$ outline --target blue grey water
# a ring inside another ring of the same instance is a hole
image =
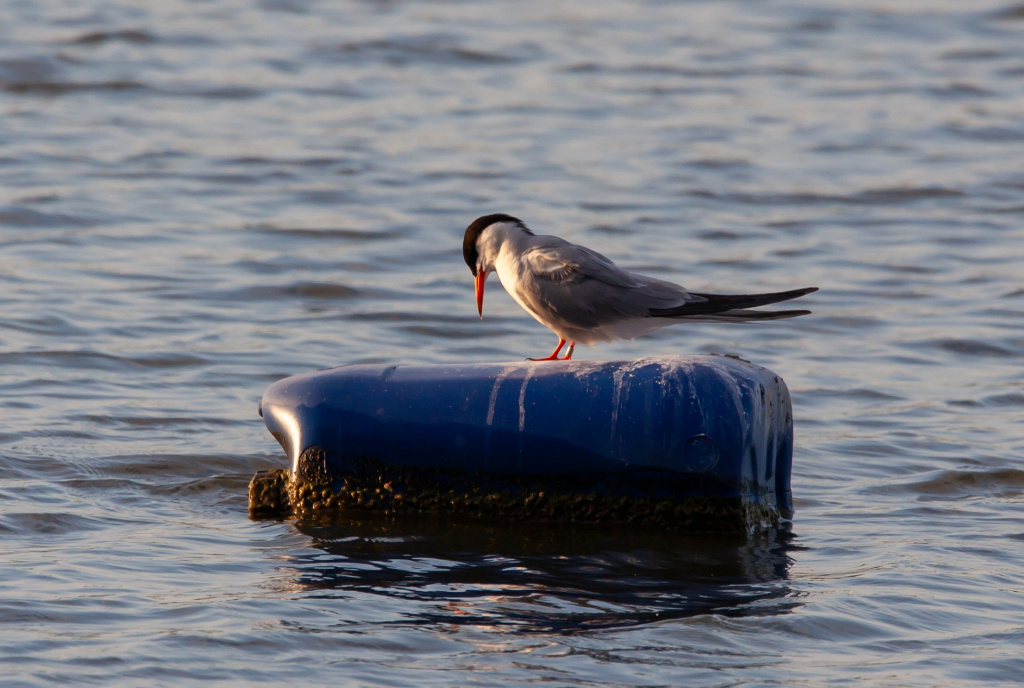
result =
[[[4,686],[325,685],[364,686],[756,686],[1017,684],[1024,671],[1024,7],[1018,0],[417,2],[4,0],[0,12],[0,659]],[[790,527],[737,542],[610,529],[346,518],[324,523],[248,519],[245,489],[253,471],[284,466],[284,455],[255,412],[263,389],[283,376],[344,363],[514,360],[548,353],[556,340],[491,283],[481,322],[459,246],[465,225],[491,211],[513,213],[538,230],[592,246],[627,267],[709,291],[773,290],[818,285],[808,318],[758,325],[676,327],[642,339],[577,351],[579,359],[711,352],[736,354],[777,371],[789,384],[795,406],[795,516]]]

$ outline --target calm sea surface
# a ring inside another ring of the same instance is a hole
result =
[[[1024,674],[1024,10],[1018,0],[599,2],[58,1],[6,0],[0,4],[0,670],[3,686],[341,685],[348,686],[927,686],[1016,684]],[[802,300],[814,316],[763,325],[676,327],[639,340],[577,351],[578,359],[707,352],[737,354],[785,377],[796,405],[795,519],[784,531],[735,542],[592,528],[385,521],[366,516],[326,523],[248,519],[245,487],[255,470],[285,466],[284,455],[255,412],[263,389],[283,376],[344,363],[514,360],[550,352],[555,339],[493,284],[480,322],[461,252],[462,231],[475,216],[511,212],[538,230],[588,244],[628,267],[706,291],[772,290],[817,285],[822,291]]]

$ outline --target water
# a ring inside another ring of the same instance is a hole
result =
[[[80,685],[470,685],[647,686],[1015,684],[1024,673],[1024,431],[1024,124],[1024,7],[1009,0],[890,2],[463,3],[263,1],[8,2],[0,5],[0,646],[5,686]],[[772,368],[788,381],[796,406],[795,518],[791,528],[743,543],[599,529],[382,521],[367,516],[325,524],[248,520],[245,487],[254,470],[284,466],[283,454],[255,414],[261,391],[282,376],[342,363],[511,360],[548,353],[556,340],[495,287],[479,322],[460,248],[462,230],[475,216],[514,213],[535,228],[593,246],[626,266],[707,291],[773,290],[818,285],[810,318],[753,326],[698,325],[576,353],[580,359],[694,352],[732,353]]]

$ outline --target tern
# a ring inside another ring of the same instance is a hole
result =
[[[807,310],[755,311],[750,309],[799,297],[818,290],[812,287],[780,292],[742,295],[691,292],[676,284],[621,269],[600,253],[554,236],[535,235],[524,222],[510,215],[500,213],[479,217],[466,228],[463,245],[464,259],[475,278],[476,301],[481,319],[485,281],[490,273],[496,273],[503,287],[521,307],[558,336],[558,345],[549,356],[531,361],[570,360],[576,345],[635,338],[667,326],[684,322],[739,322],[788,318],[809,314]],[[564,358],[558,355],[568,341],[569,347]]]

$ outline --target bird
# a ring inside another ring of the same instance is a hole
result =
[[[748,294],[717,294],[690,292],[678,284],[623,270],[599,252],[554,236],[535,235],[521,219],[503,213],[480,216],[466,228],[463,244],[464,258],[474,277],[478,312],[481,319],[486,278],[494,272],[505,289],[521,307],[558,336],[558,345],[548,357],[526,359],[532,361],[570,360],[577,343],[592,345],[601,342],[632,339],[670,325],[686,322],[740,322],[789,318],[809,314],[809,310],[754,311],[756,307],[789,300],[817,291],[817,286],[772,293]],[[568,341],[569,347],[564,357],[558,356]]]

